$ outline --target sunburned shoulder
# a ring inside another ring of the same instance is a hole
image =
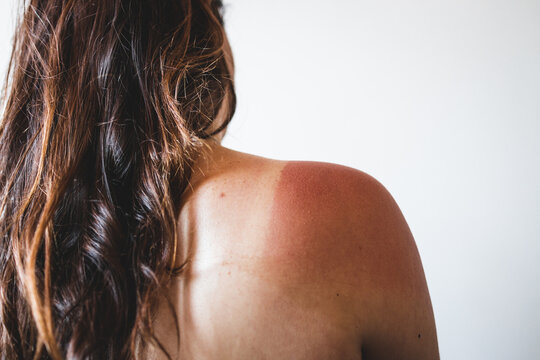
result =
[[[215,150],[212,156],[212,163],[205,172],[201,194],[203,198],[209,199],[203,209],[206,214],[217,211],[223,219],[222,224],[233,224],[235,229],[243,229],[241,235],[246,233],[247,228],[256,229],[255,234],[266,234],[263,239],[258,236],[257,246],[262,245],[264,258],[296,263],[304,269],[310,269],[308,262],[323,271],[326,265],[338,271],[352,261],[358,261],[360,256],[370,256],[371,248],[379,252],[401,252],[404,247],[416,248],[407,224],[397,204],[391,194],[376,178],[365,172],[348,166],[316,161],[280,161],[243,153],[220,147]],[[250,232],[249,242],[254,242]]]
[[[275,189],[269,235],[266,244],[265,254],[275,269],[281,269],[282,276],[298,284],[309,284],[319,289],[324,298],[334,298],[348,316],[356,321],[354,326],[358,331],[365,358],[390,359],[438,359],[438,351],[434,318],[429,294],[420,258],[414,238],[404,217],[394,198],[381,182],[366,172],[341,165],[319,162],[295,162],[286,162],[283,167]]]
[[[335,272],[344,271],[348,265],[357,266],[360,256],[370,256],[371,247],[379,252],[397,251],[405,246],[415,246],[411,238],[397,240],[400,244],[395,243],[395,237],[388,232],[399,232],[407,237],[410,233],[398,207],[391,194],[376,178],[365,172],[351,167],[326,162],[308,161],[280,161],[243,153],[224,148],[218,148],[213,152],[211,165],[206,167],[204,180],[198,192],[200,198],[208,199],[201,211],[205,214],[216,214],[222,219],[221,224],[231,224],[232,229],[242,229],[241,233],[235,235],[235,244],[241,244],[241,248],[254,252],[253,242],[267,261],[278,261],[282,270],[286,262],[298,268],[297,276],[309,273],[312,278],[318,273],[328,276],[327,268]],[[246,237],[245,241],[239,241],[239,237]]]
[[[391,246],[384,241],[381,230],[393,227],[395,231],[409,232],[401,216],[401,211],[388,190],[375,178],[366,172],[346,166],[331,163],[304,161],[291,161],[284,164],[275,187],[271,213],[269,246],[272,251],[282,255],[283,252],[291,256],[308,255],[306,259],[318,261],[321,256],[329,266],[336,269],[334,262],[345,265],[347,259],[365,252],[368,243],[392,252]],[[325,268],[320,264],[313,264],[320,268]]]
[[[340,165],[322,162],[292,161],[278,161],[221,149],[211,159],[219,159],[206,169],[206,179],[212,179],[201,197],[210,200],[200,207],[200,213],[209,218],[218,218],[222,221],[202,221],[217,226],[212,232],[227,241],[226,246],[215,247],[216,236],[209,236],[207,241],[199,246],[213,253],[222,248],[224,257],[236,256],[229,261],[243,262],[246,258],[255,259],[250,268],[269,288],[280,289],[280,297],[289,304],[304,309],[321,309],[313,312],[351,333],[362,350],[362,359],[439,359],[433,312],[420,258],[411,232],[399,207],[391,194],[377,179],[363,171]],[[251,296],[257,298],[256,291]]]

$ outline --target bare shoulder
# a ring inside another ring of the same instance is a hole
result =
[[[431,302],[420,257],[413,237],[406,221],[398,205],[388,190],[374,177],[360,170],[340,165],[317,162],[288,162],[282,169],[274,194],[270,237],[266,251],[280,264],[290,264],[290,270],[303,281],[317,282],[329,297],[339,298],[338,303],[355,321],[354,325],[358,332],[365,359],[439,359],[435,325]]]
[[[281,348],[291,336],[302,334],[306,352],[314,350],[313,344],[334,339],[331,348],[361,349],[363,359],[438,359],[438,348],[432,307],[420,257],[413,237],[401,211],[389,191],[374,177],[362,171],[345,166],[321,162],[293,161],[278,161],[218,148],[202,167],[200,181],[194,181],[194,201],[185,213],[197,212],[195,219],[200,269],[206,269],[218,259],[221,267],[241,264],[251,270],[236,273],[232,271],[219,272],[219,284],[242,284],[246,290],[241,296],[210,287],[211,281],[199,282],[197,286],[208,289],[215,304],[219,293],[228,308],[236,304],[239,313],[224,323],[235,324],[235,332],[242,335],[245,327],[258,321],[267,327],[260,333],[250,333],[250,341],[269,348]],[[257,308],[254,315],[248,318],[242,310],[254,303],[266,304]],[[269,338],[264,331],[275,334]],[[204,326],[216,326],[214,322]]]

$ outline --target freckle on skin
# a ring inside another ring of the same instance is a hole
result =
[[[421,334],[418,334],[418,338],[420,339],[421,338]]]

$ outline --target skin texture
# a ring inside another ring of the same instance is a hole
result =
[[[313,162],[282,162],[236,152],[213,144],[210,151],[198,161],[189,191],[185,195],[179,226],[184,240],[178,250],[182,259],[191,259],[185,274],[171,283],[169,294],[180,317],[181,351],[175,353],[174,324],[164,304],[155,321],[156,332],[174,358],[197,359],[438,359],[436,329],[429,295],[420,259],[413,237],[399,208],[390,194],[376,179],[361,171],[333,164]],[[155,353],[147,358],[163,359]]]

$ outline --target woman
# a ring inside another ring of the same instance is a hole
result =
[[[427,286],[413,237],[394,199],[378,181],[361,171],[326,163],[276,161],[233,151],[219,145],[235,108],[232,56],[223,27],[222,5],[220,0],[31,0],[26,4],[16,34],[0,132],[1,331],[1,359],[438,359],[435,325]]]

